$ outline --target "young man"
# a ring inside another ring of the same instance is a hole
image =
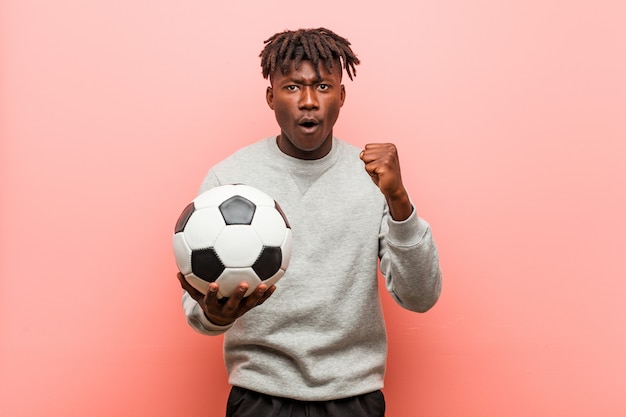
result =
[[[436,303],[441,289],[441,277],[436,247],[428,224],[417,215],[402,181],[397,151],[393,144],[371,143],[361,150],[333,136],[333,128],[347,95],[341,77],[344,68],[351,80],[359,62],[347,40],[324,28],[280,32],[267,40],[261,58],[264,77],[271,79],[265,95],[280,127],[280,134],[243,148],[211,169],[202,184],[200,192],[222,184],[244,183],[263,190],[279,202],[293,229],[293,249],[289,269],[278,285],[268,288],[262,283],[250,296],[243,298],[248,286],[242,283],[237,292],[224,303],[217,302],[217,284],[212,283],[206,296],[193,289],[179,274],[179,279],[184,290],[183,305],[188,322],[198,332],[209,335],[225,334],[224,355],[232,390],[228,400],[227,417],[295,417],[299,416],[384,417],[385,404],[382,392],[387,350],[385,327],[379,298],[377,272],[379,266],[388,290],[401,307],[424,313]]]

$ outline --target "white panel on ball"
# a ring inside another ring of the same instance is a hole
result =
[[[289,264],[291,258],[292,244],[292,229],[287,229],[285,234],[285,238],[281,246],[282,259],[281,270],[286,271]]]
[[[236,289],[240,283],[244,282],[248,284],[248,289],[245,295],[246,296],[250,295],[261,282],[252,269],[253,268],[227,268],[216,281],[219,285],[218,296],[223,297],[229,297]]]
[[[207,208],[197,209],[189,219],[184,231],[186,242],[192,250],[211,247],[215,242],[217,238],[225,227],[225,223],[221,214],[217,207],[205,207]]]
[[[210,207],[214,207],[218,206],[221,202],[232,196],[235,186],[230,184],[213,188],[206,191],[197,196],[194,200],[195,208]]]
[[[216,252],[223,264],[228,267],[235,267],[235,268],[252,266],[263,249],[263,244],[253,228],[248,225],[231,225],[225,227],[220,235],[216,240],[214,246]]]
[[[267,206],[261,207],[257,207],[252,223],[253,228],[259,235],[262,241],[265,246],[280,246],[284,240],[286,228],[285,222],[279,212],[273,206],[269,207]]]
[[[196,289],[205,295],[208,291],[208,287],[210,283],[199,278],[192,274],[188,274],[190,275],[185,276],[186,281],[190,284]]]
[[[183,275],[187,275],[192,272],[191,261],[191,250],[186,243],[185,238],[183,232],[178,232],[173,237],[173,244],[174,252],[177,254],[176,259],[177,266],[179,270]]]

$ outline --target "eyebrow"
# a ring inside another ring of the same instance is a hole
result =
[[[312,84],[325,83],[330,81],[329,79],[322,76],[316,78],[309,81],[309,80],[304,79],[301,77],[288,76],[283,79],[287,82],[293,82],[298,83],[305,84],[308,82]]]

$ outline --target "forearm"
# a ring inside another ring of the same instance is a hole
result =
[[[408,219],[413,211],[413,207],[408,194],[403,187],[400,193],[393,195],[385,196],[387,204],[389,209],[389,213],[393,220],[400,222]]]
[[[420,219],[414,211],[404,222],[388,221],[388,228],[381,242],[381,259],[380,268],[386,280],[386,287],[396,301],[403,307],[413,311],[424,312],[430,309],[438,300],[441,290],[442,280],[437,249],[428,223],[422,219]]]

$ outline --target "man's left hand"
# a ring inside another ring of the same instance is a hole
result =
[[[407,192],[402,183],[400,165],[396,146],[391,143],[371,143],[366,145],[364,150],[360,153],[360,159],[365,163],[365,169],[375,183],[386,198],[392,218],[397,221],[401,221],[407,219],[410,215],[413,209]]]

